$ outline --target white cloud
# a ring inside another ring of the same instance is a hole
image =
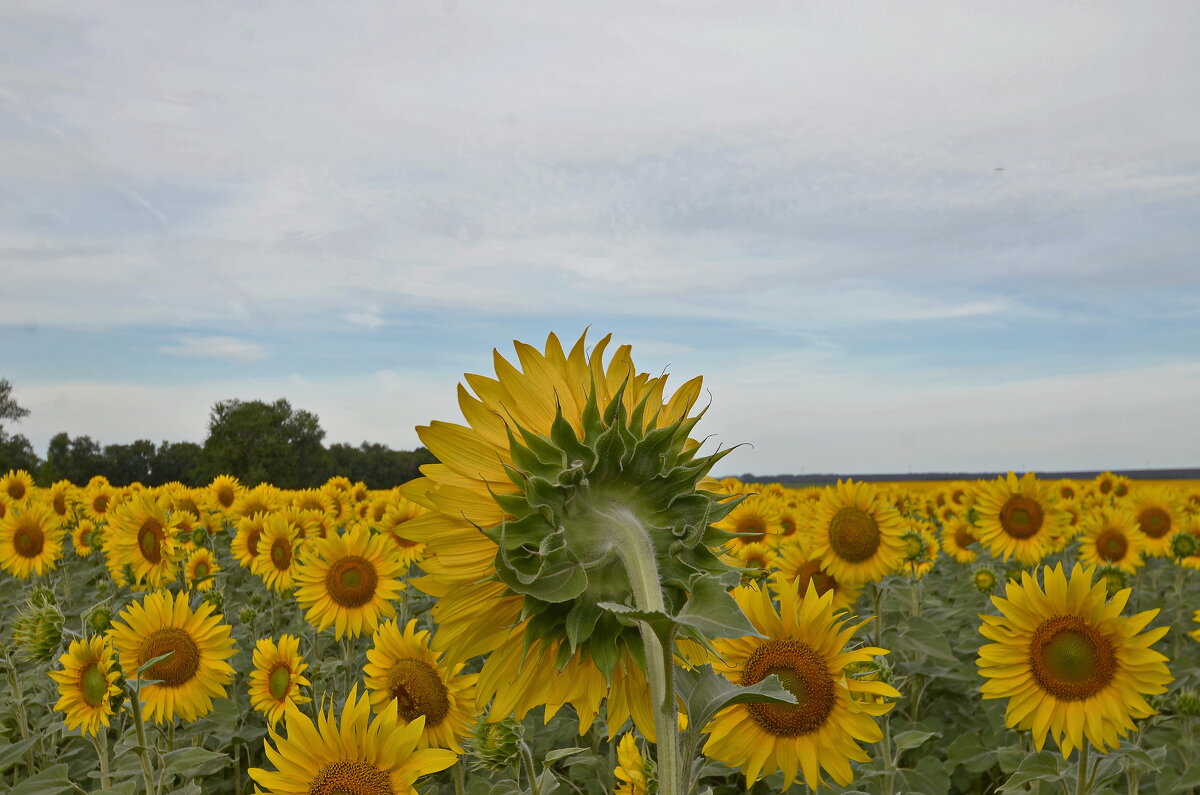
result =
[[[350,312],[345,315],[345,319],[352,324],[362,326],[373,329],[386,325],[386,321],[381,317],[378,311],[373,309],[359,312]]]
[[[261,345],[225,336],[186,336],[178,338],[176,345],[159,346],[158,351],[174,355],[192,357],[229,359],[241,361],[261,360],[267,357],[267,349]]]

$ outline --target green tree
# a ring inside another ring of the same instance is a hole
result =
[[[0,475],[11,469],[24,469],[32,473],[39,469],[40,461],[28,439],[21,434],[9,435],[4,427],[4,420],[18,422],[24,417],[29,415],[29,410],[19,405],[12,396],[12,384],[6,379],[0,379]]]
[[[412,451],[394,450],[382,444],[365,442],[356,448],[348,444],[335,444],[330,446],[329,451],[333,473],[344,475],[352,480],[365,482],[371,489],[387,489],[402,484],[419,476],[419,468],[422,464],[435,463],[436,459],[426,448],[420,447]]]
[[[316,415],[304,410],[295,410],[286,399],[281,398],[272,403],[234,399],[216,402],[210,412],[209,433],[203,446],[202,465],[204,480],[222,473],[234,475],[245,484],[252,486],[265,482],[288,489],[312,487],[323,483],[330,474],[329,456],[322,443],[325,434]]]
[[[154,464],[157,450],[154,444],[148,440],[137,440],[130,444],[112,444],[104,446],[101,472],[113,485],[127,485],[136,481],[148,485],[159,485],[154,482]]]
[[[103,452],[99,444],[86,435],[71,438],[66,432],[60,432],[51,438],[47,450],[46,461],[38,480],[44,484],[65,478],[78,485],[86,484],[92,476],[103,473],[105,460]]]
[[[152,479],[145,481],[147,485],[161,485],[168,482],[178,481],[187,485],[198,486],[204,482],[199,472],[202,450],[201,445],[191,442],[169,442],[164,440],[159,446],[154,457],[152,469]]]

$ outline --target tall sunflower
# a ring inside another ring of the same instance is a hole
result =
[[[1006,726],[1032,731],[1034,743],[1040,752],[1049,733],[1066,757],[1086,740],[1101,752],[1119,745],[1119,739],[1135,728],[1133,720],[1156,714],[1143,696],[1166,692],[1166,685],[1173,679],[1165,663],[1168,658],[1149,648],[1166,634],[1168,626],[1142,632],[1159,611],[1155,609],[1129,616],[1121,615],[1132,591],[1126,588],[1108,600],[1104,581],[1093,582],[1094,568],[1076,564],[1068,578],[1061,564],[1043,568],[1041,585],[1029,572],[1022,572],[1020,583],[1009,581],[1005,598],[991,597],[1001,615],[984,615],[980,632],[992,643],[981,646],[977,663],[986,681],[980,689],[986,699],[1007,698]]]
[[[33,478],[27,470],[9,470],[4,476],[0,477],[0,489],[11,502],[21,502],[31,495],[35,487]]]
[[[261,519],[262,532],[255,542],[256,554],[252,560],[251,571],[263,579],[267,586],[279,592],[289,591],[295,585],[296,555],[302,534],[300,527],[281,512],[274,512]],[[243,521],[254,523],[257,519]]]
[[[940,535],[942,548],[946,553],[954,558],[956,562],[964,564],[974,563],[978,556],[976,550],[970,547],[979,541],[966,519],[954,517],[944,524]]]
[[[238,498],[243,490],[237,478],[230,475],[218,475],[208,486],[212,498],[219,510],[226,512],[231,511]]]
[[[235,652],[230,626],[221,621],[222,616],[213,614],[213,605],[202,601],[193,612],[188,603],[188,594],[180,592],[174,599],[168,591],[159,591],[148,595],[124,609],[107,633],[116,648],[126,679],[136,679],[138,668],[150,660],[170,652],[169,656],[149,667],[142,677],[148,680],[159,680],[157,684],[142,686],[140,695],[146,706],[146,718],[159,722],[171,721],[177,716],[189,723],[211,712],[213,699],[226,697],[226,686],[232,682],[235,671],[227,661]]]
[[[421,776],[448,768],[458,760],[453,751],[436,748],[417,748],[425,719],[419,718],[405,726],[398,724],[396,710],[385,710],[372,719],[367,695],[359,696],[355,684],[343,706],[339,725],[331,705],[316,724],[294,705],[288,705],[285,710],[287,737],[282,737],[272,729],[264,743],[267,759],[275,769],[251,768],[248,775],[270,795],[334,795],[341,792],[359,795],[416,795],[415,782]]]
[[[873,718],[889,712],[900,693],[884,682],[853,678],[850,671],[888,651],[873,647],[846,650],[860,623],[853,623],[844,613],[834,613],[832,593],[818,596],[812,583],[802,599],[794,585],[777,588],[781,604],[777,611],[766,589],[738,588],[733,594],[761,636],[712,641],[721,659],[713,666],[730,680],[743,686],[756,684],[772,673],[798,699],[796,704],[757,703],[732,705],[721,710],[704,730],[709,736],[704,755],[743,770],[749,787],[760,778],[782,769],[785,789],[801,774],[810,789],[824,784],[822,768],[842,787],[854,780],[850,761],[867,762],[870,756],[859,744],[879,742],[884,735]]]
[[[49,507],[39,502],[28,502],[19,504],[11,504],[0,523],[0,568],[17,578],[24,579],[34,574],[41,576],[56,567],[62,553],[64,531],[58,518]]]
[[[252,659],[253,668],[249,676],[249,695],[252,707],[266,716],[268,722],[272,727],[282,719],[288,705],[306,704],[312,699],[302,694],[299,688],[310,686],[311,682],[303,675],[308,666],[299,655],[299,638],[285,633],[277,643],[268,638],[258,640]]]
[[[112,566],[129,566],[132,572],[134,585],[151,589],[161,587],[173,580],[177,574],[181,552],[176,536],[180,520],[178,516],[168,514],[164,506],[151,493],[141,493],[118,505],[113,509],[105,537],[106,553]]]
[[[1046,484],[1038,481],[1032,471],[1019,478],[1011,472],[991,483],[982,483],[975,504],[980,541],[991,554],[1006,561],[1014,557],[1025,566],[1034,565],[1052,550],[1054,540],[1067,530],[1069,519],[1067,513],[1058,507],[1057,499]]]
[[[347,634],[356,637],[376,629],[381,617],[392,617],[396,614],[393,602],[404,588],[404,568],[397,560],[392,543],[382,536],[370,533],[365,526],[356,526],[341,534],[313,540],[305,551],[294,578],[298,587],[295,595],[309,622],[320,631],[332,625],[337,639]]]
[[[201,547],[194,550],[189,556],[185,565],[185,576],[188,587],[196,591],[204,591],[211,590],[215,583],[215,574],[220,570],[217,560],[211,551],[205,547]]]
[[[589,354],[582,335],[568,353],[551,333],[543,350],[515,341],[519,368],[494,351],[495,378],[469,374],[457,393],[466,426],[437,421],[417,429],[423,443],[441,463],[422,466],[423,477],[401,487],[403,495],[431,511],[404,524],[404,536],[427,544],[432,554],[419,564],[428,573],[416,586],[440,598],[432,613],[439,628],[434,644],[456,660],[487,653],[477,692],[481,704],[497,696],[518,714],[536,705],[571,703],[582,716],[602,700],[619,667],[634,667],[630,649],[642,647],[642,635],[600,604],[636,605],[638,599],[657,600],[652,609],[673,612],[683,610],[698,588],[722,606],[729,600],[722,587],[708,588],[707,579],[733,572],[713,554],[729,537],[713,526],[734,506],[696,487],[723,453],[701,457],[689,434],[700,418],[688,416],[700,392],[701,378],[691,379],[669,398],[665,392],[667,377],[637,372],[627,346],[620,347],[606,364],[607,336]],[[498,720],[508,713],[498,702],[490,714]],[[533,666],[560,672],[534,677]],[[638,724],[647,737],[655,728]]]
[[[798,593],[806,593],[811,582],[818,596],[833,592],[833,605],[835,610],[849,609],[857,600],[863,589],[862,585],[844,583],[833,576],[823,565],[819,559],[814,559],[798,541],[782,544],[776,565],[778,572],[787,583],[793,583]],[[772,580],[772,584],[778,588],[779,578]]]
[[[1169,554],[1169,537],[1180,525],[1181,507],[1171,492],[1160,487],[1150,487],[1141,490],[1128,501],[1136,523],[1146,542],[1146,554],[1153,557],[1161,557]]]
[[[1116,567],[1128,573],[1135,573],[1138,568],[1143,565],[1146,542],[1138,530],[1131,514],[1123,508],[1101,508],[1093,511],[1089,517],[1083,521],[1083,532],[1080,538],[1079,559],[1083,564]]]
[[[810,554],[840,581],[859,584],[881,580],[896,569],[904,558],[904,547],[901,536],[905,528],[901,515],[877,488],[868,483],[839,480],[836,486],[824,489],[817,507]]]
[[[402,632],[395,621],[384,622],[374,633],[364,669],[364,682],[369,694],[372,708],[377,712],[393,708],[405,726],[423,715],[425,724],[417,747],[442,747],[462,755],[461,739],[471,733],[475,718],[475,690],[478,674],[463,674],[464,663],[450,664],[440,660],[443,655],[430,649],[428,630],[416,631],[417,619],[411,619]]]
[[[108,727],[113,714],[112,699],[120,692],[119,677],[111,644],[107,638],[97,635],[90,638],[72,641],[67,653],[60,657],[61,670],[50,671],[49,675],[58,685],[60,697],[54,707],[56,711],[63,712],[67,729],[79,728],[83,734],[96,735],[101,726]]]

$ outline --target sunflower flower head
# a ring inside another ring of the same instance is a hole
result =
[[[508,769],[518,763],[523,728],[521,724],[509,716],[493,723],[485,714],[478,717],[467,745],[469,752],[478,766],[497,772]]]

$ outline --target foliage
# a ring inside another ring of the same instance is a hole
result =
[[[286,399],[281,398],[272,403],[234,399],[219,401],[211,408],[208,435],[203,446],[200,465],[207,475],[231,474],[247,485],[271,483],[282,488],[302,488],[312,483],[323,481],[329,474],[329,456],[322,443],[325,434],[316,415],[305,410],[293,408]]]

